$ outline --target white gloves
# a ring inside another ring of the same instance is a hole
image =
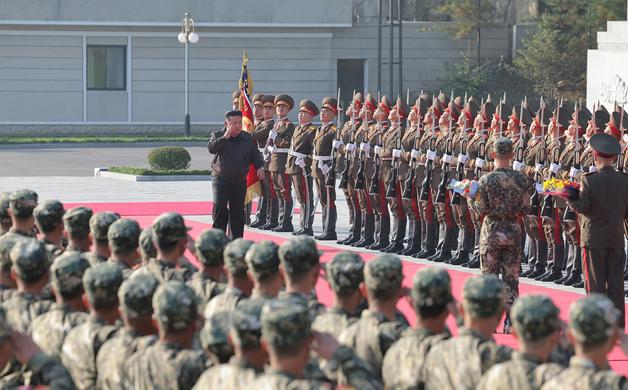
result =
[[[392,156],[395,158],[400,158],[401,154],[401,150],[397,149],[393,149],[392,152]]]
[[[480,168],[483,168],[485,164],[485,160],[478,157],[475,161],[475,165]]]
[[[544,165],[542,164],[536,163],[535,166],[535,172],[538,173],[542,173],[542,171],[544,167]]]
[[[451,164],[453,157],[451,155],[445,154],[444,154],[442,159],[444,163]]]
[[[327,175],[327,174],[331,169],[331,167],[327,165],[322,165],[320,168],[323,174],[326,175]]]
[[[374,149],[374,153],[379,156],[381,157],[381,153],[382,149],[380,146],[375,146]]]
[[[305,160],[302,158],[298,157],[295,162],[295,164],[303,169],[304,168],[306,164],[305,165]]]
[[[464,165],[469,159],[469,156],[465,154],[459,154],[458,157],[458,161],[459,163]]]
[[[356,148],[356,145],[352,143],[350,143],[346,145],[346,147],[349,152],[353,152]]]
[[[363,152],[368,153],[369,153],[370,149],[370,144],[366,143],[361,143],[360,146],[360,148]]]
[[[426,155],[427,159],[427,160],[432,161],[436,158],[436,151],[428,150]]]
[[[415,149],[412,149],[411,154],[411,158],[416,159],[414,160],[419,159],[420,153],[421,152]]]
[[[277,133],[273,130],[271,130],[269,134],[269,138],[274,141],[277,135]]]
[[[581,169],[578,169],[574,167],[571,167],[569,175],[573,178],[577,177],[582,171]]]
[[[517,171],[521,171],[522,169],[522,168],[526,165],[521,162],[515,160],[514,162],[513,160],[513,170]]]
[[[338,149],[343,143],[343,141],[341,140],[337,140],[335,138],[332,144],[332,146],[334,149]]]
[[[555,174],[557,174],[560,169],[561,169],[561,165],[560,164],[552,163],[550,165],[550,171]]]

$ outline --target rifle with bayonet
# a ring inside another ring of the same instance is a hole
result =
[[[623,172],[625,157],[625,146],[620,149],[620,153],[617,158],[616,161],[617,165],[616,167],[619,172]],[[622,102],[622,104],[620,114],[621,114],[619,128],[621,138],[623,141],[625,131],[623,122],[625,113],[624,112],[624,104],[626,104]]]
[[[365,101],[363,122],[364,129],[361,134],[360,147],[358,154],[360,164],[356,176],[354,186],[355,190],[365,190],[365,180],[366,158],[363,152],[362,148],[362,144],[365,143],[365,139],[368,143],[368,132],[369,128],[367,120],[367,112],[366,103],[367,95],[365,90],[364,97]]]
[[[523,112],[525,102],[522,100],[519,113],[519,130],[518,145],[515,152],[515,158],[518,163],[523,163],[525,149],[524,142],[524,134],[523,130],[525,127]]]
[[[348,189],[349,174],[354,156],[354,152],[348,150],[348,145],[345,145],[345,163],[343,171],[341,173],[341,179],[339,185],[339,189],[346,190]],[[352,105],[351,104],[352,127],[349,142],[350,145],[353,145],[355,140],[356,120],[356,116],[354,112],[353,112],[355,104],[354,102],[355,98],[355,92],[354,90]]]
[[[433,96],[432,115],[431,137],[429,141],[428,150],[426,154],[426,174],[422,184],[420,195],[420,201],[428,201],[430,195],[431,189],[431,185],[433,166],[433,162],[434,156],[436,152],[436,131],[435,133],[436,125],[436,117],[434,111],[436,104],[436,98]]]
[[[388,199],[397,197],[397,185],[396,187],[399,165],[399,158],[394,156],[393,155],[391,171],[389,179],[387,183],[386,196]],[[400,98],[398,95],[397,102],[397,112],[395,149],[400,150],[401,148],[401,139],[402,135],[401,122],[401,111]]]
[[[335,187],[336,175],[336,160],[337,148],[332,147],[331,154],[331,166],[326,177],[325,186],[331,188]],[[342,108],[340,102],[340,89],[338,89],[337,100],[337,121],[335,134],[334,139],[336,142],[340,141],[341,120],[342,112]]]
[[[535,158],[535,169],[534,180],[535,184],[541,184],[542,178],[542,170],[545,165],[546,153],[545,130],[545,102],[541,96],[540,104],[540,108],[541,144]],[[531,208],[529,215],[538,216],[540,207],[540,197],[537,191],[535,190],[531,194],[530,203]]]
[[[453,100],[453,90],[452,92],[451,99],[449,105],[449,114],[448,133],[445,145],[443,157],[443,161],[441,181],[438,189],[436,199],[436,203],[445,203],[446,199],[446,195],[448,190],[450,165],[453,152],[452,130],[454,105]]]
[[[570,179],[575,181],[574,173],[580,170],[580,143],[579,138],[580,134],[579,115],[579,108],[576,102],[574,105],[574,119],[576,130],[575,128],[576,135],[574,148],[572,168],[570,171]],[[576,221],[576,214],[568,203],[563,216],[563,221]]]
[[[369,191],[369,195],[379,195],[380,188],[379,187],[379,178],[380,174],[381,158],[377,152],[374,152],[374,172],[371,178],[371,185]],[[377,123],[378,128],[377,132],[376,149],[381,149],[382,145],[382,139],[383,127],[381,121],[378,120]]]
[[[457,180],[460,181],[464,180],[465,176],[465,163],[468,158],[467,153],[468,140],[467,125],[467,117],[463,109],[461,113],[463,116],[463,128],[461,129],[461,133],[460,150],[458,155],[456,171],[457,173]],[[461,200],[461,196],[459,192],[454,191],[452,196],[451,205],[459,205]],[[467,97],[465,93],[464,106],[466,110],[467,101]]]
[[[402,196],[402,199],[410,200],[412,199],[412,195],[416,173],[415,173],[417,161],[416,154],[411,152],[412,154],[409,164],[409,173],[408,177],[404,183],[404,188]],[[421,134],[421,128],[422,124],[421,111],[420,103],[416,110],[417,114],[417,127],[413,142],[412,151],[418,151]],[[419,96],[424,95],[422,90]]]
[[[551,195],[546,195],[543,202],[541,213],[541,218],[554,218],[554,212],[555,206],[554,197]],[[560,148],[555,146],[552,152],[551,165],[559,164],[560,160]],[[554,116],[554,120],[558,121],[559,116],[560,104],[556,109]],[[551,168],[549,178],[555,178],[556,174]],[[558,126],[558,123],[555,124]]]

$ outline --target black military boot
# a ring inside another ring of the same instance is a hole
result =
[[[374,229],[375,223],[373,214],[365,214],[364,219],[364,231],[361,239],[357,242],[352,244],[353,247],[365,247],[371,245],[374,241]]]
[[[335,206],[328,209],[328,214],[325,229],[323,234],[316,237],[314,237],[318,240],[325,241],[333,241],[337,240],[337,235],[335,230],[336,226],[337,212]]]
[[[375,250],[382,250],[390,245],[389,239],[390,231],[390,217],[387,215],[382,215],[380,221],[380,228],[378,241],[374,244],[366,248],[368,249]]]
[[[409,229],[411,234],[412,234],[409,240],[406,249],[402,253],[402,255],[411,256],[415,255],[421,251],[421,233],[422,228],[420,220],[411,220]]]

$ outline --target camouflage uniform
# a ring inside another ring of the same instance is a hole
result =
[[[340,295],[357,291],[364,278],[364,262],[359,255],[349,252],[339,252],[330,263],[326,264],[326,277],[330,286],[335,293]],[[357,321],[357,313],[349,313],[339,307],[330,307],[316,317],[312,324],[312,330],[319,332],[331,333],[336,339],[350,325]]]
[[[291,300],[278,299],[266,303],[261,313],[262,337],[273,348],[283,348],[296,347],[311,335],[311,320],[307,306]],[[357,357],[350,348],[341,346],[332,354],[332,359],[346,378],[349,385],[359,389],[378,389],[383,387],[375,377],[367,364]],[[254,382],[250,384],[249,388],[256,389],[290,389],[305,388],[311,389],[322,388],[332,388],[331,383],[309,379],[299,379],[284,371],[274,368],[270,368]]]
[[[11,250],[10,255],[14,272],[16,273],[18,277],[26,282],[34,282],[45,276],[48,271],[49,266],[47,253],[43,244],[31,238],[25,238],[17,242]],[[29,292],[16,291],[4,304],[7,321],[12,328],[20,332],[27,333],[33,319],[49,310],[52,306],[53,302],[44,298],[41,294],[37,295]]]
[[[245,276],[248,269],[245,259],[246,253],[254,242],[239,238],[226,245],[224,252],[224,258],[225,266],[230,273],[235,276]],[[209,302],[204,313],[205,318],[208,319],[214,314],[221,311],[229,311],[235,308],[239,301],[246,297],[244,293],[234,286],[228,286],[223,293],[219,294]]]
[[[382,374],[386,388],[397,389],[423,389],[425,381],[423,367],[427,355],[433,346],[451,337],[449,331],[437,334],[427,328],[407,329],[400,339],[391,346],[384,358],[382,368]],[[444,306],[453,301],[451,289],[451,280],[446,270],[437,268],[426,268],[421,270],[415,275],[411,294],[413,306],[418,313],[418,307],[434,307]]]
[[[260,284],[272,277],[278,275],[280,262],[278,252],[280,246],[269,240],[264,240],[252,245],[245,255],[245,260],[247,264],[249,272],[257,283]],[[258,290],[254,288],[251,295],[251,299],[258,300],[273,299],[275,297]]]
[[[11,226],[12,222],[9,213],[8,214],[10,193],[6,192],[2,192],[4,193],[0,193],[0,238],[9,231],[6,226]]]
[[[21,238],[13,236],[14,237],[8,237],[0,240],[0,262],[1,272],[5,273],[10,274],[12,266],[12,262],[10,256],[10,252],[13,247]],[[16,292],[15,287],[15,282],[12,284],[4,284],[0,285],[0,303],[4,302],[7,300]]]
[[[114,259],[115,254],[123,254],[136,252],[139,244],[139,238],[141,231],[139,224],[135,220],[127,219],[119,219],[112,223],[109,227],[107,234],[107,239],[112,250],[112,257],[108,261],[111,263],[115,264],[121,268],[124,279],[128,279],[132,274],[134,266],[140,263],[140,259],[138,258],[131,264],[130,264]]]
[[[497,345],[492,338],[487,339],[476,330],[469,328],[462,328],[456,337],[442,342],[434,346],[428,354],[424,366],[425,388],[439,390],[475,389],[479,382],[482,375],[492,366],[510,359],[513,351],[508,347]],[[469,278],[465,283],[463,289],[463,305],[466,313],[475,318],[486,318],[498,315],[504,306],[504,288],[502,283],[495,275],[483,275]]]
[[[101,346],[119,330],[118,326],[110,325],[98,317],[95,313],[91,313],[84,323],[77,326],[69,332],[63,344],[62,351],[62,363],[67,367],[79,389],[95,389],[97,378],[96,358]],[[101,263],[87,270],[83,277],[83,285],[91,307],[112,307],[118,304],[117,290],[123,281],[122,273],[119,267],[108,263]]]
[[[182,216],[176,213],[164,213],[155,219],[152,226],[153,239],[159,241],[172,243],[186,238],[190,228],[186,227]],[[186,282],[191,276],[188,270],[182,268],[178,268],[177,264],[159,259],[151,258],[134,272],[139,274],[144,273],[149,273],[156,277],[160,282],[175,281]]]
[[[154,345],[136,353],[127,361],[125,368],[125,388],[140,389],[191,389],[205,369],[206,358],[202,352],[185,348],[179,345],[159,341]],[[198,316],[197,299],[193,291],[180,281],[169,281],[160,285],[153,297],[153,306],[159,327],[164,332],[172,332],[183,331],[196,321]]]
[[[137,351],[144,350],[157,341],[157,337],[153,335],[143,335],[128,325],[108,341],[104,343],[97,356],[96,365],[98,377],[97,384],[97,389],[119,389],[123,388],[124,363]],[[122,283],[118,293],[121,311],[130,319],[149,316],[153,315],[152,297],[160,282],[151,275],[138,275]]]
[[[107,235],[109,227],[120,218],[119,214],[110,212],[100,212],[95,214],[91,217],[89,222],[90,230],[94,244],[97,242],[105,244],[108,244],[108,239]],[[95,245],[92,252],[85,255],[93,266],[99,263],[106,262],[108,258],[95,252]]]
[[[284,270],[289,275],[301,275],[311,270],[315,266],[320,264],[320,254],[316,246],[316,242],[313,238],[306,236],[298,236],[290,239],[279,247],[279,255],[280,263]],[[285,291],[281,291],[278,298],[292,299],[308,306],[312,320],[326,309],[317,299],[314,290],[310,295],[306,295],[298,293],[289,293]]]
[[[76,207],[66,211],[63,217],[64,225],[66,231],[70,237],[87,237],[90,229],[89,223],[93,213],[90,208],[82,207]],[[79,248],[76,248],[71,241],[66,249],[67,251],[72,250],[83,251]]]
[[[7,390],[33,388],[39,388],[39,386],[45,386],[57,390],[72,390],[76,388],[67,370],[58,362],[48,356],[44,352],[40,352],[33,356],[24,367],[20,367],[15,360],[5,366],[0,374],[0,388]],[[11,342],[6,338],[10,337],[12,330],[6,320],[5,314],[4,310],[0,306],[0,337],[3,341],[1,343]]]
[[[408,326],[407,321],[392,320],[388,318],[382,313],[369,310],[365,310],[358,321],[350,326],[341,334],[339,341],[355,350],[357,356],[369,364],[377,377],[381,379],[381,372],[384,356],[391,345],[399,339],[402,333]],[[380,292],[392,292],[400,290],[403,277],[401,262],[397,256],[391,255],[382,255],[370,261],[365,268],[364,277],[366,288],[376,295]]]
[[[63,223],[63,216],[65,212],[63,204],[57,200],[48,200],[36,206],[33,212],[36,224],[40,231],[44,233],[52,231],[59,225]],[[60,242],[50,242],[46,240],[42,240],[44,243],[49,255],[49,260],[51,265],[55,259],[62,254],[64,250]]]
[[[256,367],[242,358],[233,357],[229,363],[219,365],[208,370],[200,377],[194,389],[246,389],[249,384],[259,375],[264,371],[260,368]],[[260,320],[261,311],[263,302],[261,300],[253,301],[249,300],[241,303],[233,312],[230,324],[231,334],[234,344],[243,350],[256,350],[260,348],[261,327]]]
[[[88,314],[82,311],[78,311],[63,303],[54,303],[48,312],[36,317],[31,324],[30,331],[33,339],[45,353],[60,361],[63,342],[70,331],[87,320]],[[68,252],[58,257],[51,269],[51,283],[55,292],[63,297],[73,298],[80,297],[83,293],[82,277],[89,266],[89,262],[77,252]]]
[[[16,191],[9,196],[9,206],[14,216],[22,218],[32,217],[34,209],[38,203],[38,195],[33,191],[24,189]],[[2,237],[20,236],[25,237],[36,238],[36,232],[34,229],[28,232],[22,231],[13,226]]]
[[[594,293],[573,303],[570,308],[570,326],[571,332],[577,344],[599,345],[607,341],[617,330],[619,312],[607,297]],[[628,382],[625,376],[617,374],[608,367],[598,367],[590,360],[583,356],[576,356],[571,358],[568,367],[543,386],[542,390],[567,389],[591,390],[596,389],[628,389]]]
[[[207,229],[201,233],[195,242],[196,255],[200,263],[205,267],[222,267],[224,263],[223,254],[225,247],[229,241],[225,233],[219,229]],[[200,300],[199,305],[200,312],[203,312],[208,302],[225,290],[226,284],[219,280],[214,280],[205,273],[201,271],[194,274],[191,279],[187,284],[192,288]]]
[[[148,259],[155,258],[157,255],[156,249],[153,243],[153,234],[151,228],[146,228],[142,230],[139,239],[140,251],[143,263],[148,261]]]
[[[494,366],[483,376],[477,390],[506,389],[528,389],[533,390],[540,389],[543,384],[558,374],[564,368],[557,364],[544,362],[534,355],[521,352],[514,352],[511,360]],[[561,329],[561,321],[559,317],[559,310],[553,302],[548,297],[540,295],[528,295],[517,300],[513,306],[511,314],[514,326],[523,343],[540,341]]]
[[[481,269],[483,273],[501,274],[507,289],[506,303],[512,304],[519,294],[518,285],[521,257],[521,238],[523,233],[517,218],[528,214],[529,204],[530,181],[521,173],[510,169],[497,169],[481,177],[477,197],[470,203],[480,216],[486,216],[483,221],[480,236]],[[498,138],[494,144],[495,154],[506,155],[513,152],[512,140],[505,138]]]
[[[210,356],[210,362],[213,364],[227,363],[234,353],[233,348],[228,339],[229,328],[231,321],[231,312],[233,311],[221,311],[216,313],[206,320],[204,326],[201,330],[199,336],[201,346]]]

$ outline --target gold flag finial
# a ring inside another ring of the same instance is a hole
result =
[[[242,60],[243,58],[243,64],[248,64],[248,57],[245,49],[243,52]]]

